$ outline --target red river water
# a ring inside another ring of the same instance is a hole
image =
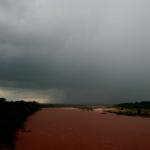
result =
[[[74,109],[69,109],[57,108],[51,109],[47,108],[41,110],[30,117],[25,124],[25,128],[26,132],[18,131],[15,143],[15,150],[150,150],[150,118],[134,117],[125,116],[121,116],[113,114],[102,114],[98,112],[90,111],[86,111]]]

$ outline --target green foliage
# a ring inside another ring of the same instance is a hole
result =
[[[136,109],[134,108],[139,109],[150,109],[150,102],[146,101],[141,102],[129,103],[123,103],[115,105],[113,106],[116,107],[123,108],[132,109]]]
[[[146,101],[143,101],[143,102],[127,103],[123,103],[115,105],[113,106],[119,110],[116,112],[116,113],[120,115],[127,115],[134,116],[138,115],[139,116],[150,117],[150,102]]]
[[[16,130],[22,126],[24,121],[25,121],[28,116],[40,109],[40,105],[38,103],[34,102],[27,102],[21,101],[11,102],[7,102],[6,99],[2,98],[0,98],[0,147],[6,144],[10,144],[14,136]]]

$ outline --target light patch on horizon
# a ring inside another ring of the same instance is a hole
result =
[[[60,92],[56,89],[52,89],[47,91],[37,90],[33,90],[29,89],[31,90],[17,89],[13,89],[1,88],[0,91],[0,97],[4,97],[8,99],[6,100],[13,101],[17,101],[21,100],[30,101],[36,101],[42,103],[56,103],[61,102],[61,99],[58,99],[61,97],[62,99],[63,93]]]

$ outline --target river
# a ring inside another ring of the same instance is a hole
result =
[[[19,130],[16,136],[15,146],[15,150],[150,150],[150,118],[135,117],[123,116],[112,114],[102,114],[98,112],[90,111],[86,111],[75,109],[71,109],[57,108],[51,109],[47,108],[41,110],[30,117],[25,124],[25,131]]]

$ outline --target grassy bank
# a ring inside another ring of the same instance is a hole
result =
[[[124,115],[137,116],[137,115],[140,116],[150,117],[150,102],[146,101],[147,102],[143,102],[127,103],[123,103],[114,105],[112,109],[108,110],[109,112],[113,112],[120,115]]]
[[[12,147],[12,140],[14,137],[15,133],[18,128],[22,127],[23,123],[29,115],[30,115],[40,109],[40,105],[38,103],[34,102],[27,102],[21,101],[11,102],[7,102],[4,98],[0,98],[0,148],[6,145],[9,145],[7,146]]]

